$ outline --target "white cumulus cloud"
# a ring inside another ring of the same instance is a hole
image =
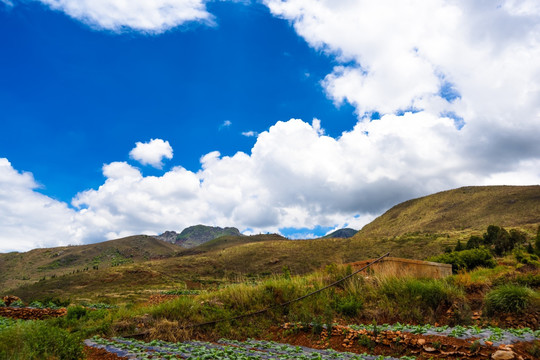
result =
[[[19,172],[13,168],[10,162],[4,158],[0,158],[0,252],[29,250],[38,247],[46,247],[81,243],[85,233],[79,226],[76,219],[77,213],[64,203],[50,198],[36,191],[40,187],[30,173]]]
[[[205,0],[117,0],[38,0],[53,9],[61,11],[72,17],[98,29],[102,29],[121,32],[127,29],[150,33],[160,33],[191,21],[200,21],[210,23],[213,16],[206,11]]]
[[[265,0],[272,13],[290,21],[295,30],[310,45],[336,61],[336,66],[321,82],[330,98],[337,102],[347,101],[357,108],[358,123],[337,137],[326,135],[322,125],[332,119],[306,121],[297,119],[277,123],[259,134],[245,132],[244,136],[257,135],[256,142],[250,152],[224,156],[216,151],[201,156],[201,169],[195,173],[177,165],[160,176],[145,176],[136,168],[122,161],[103,165],[104,182],[100,187],[80,192],[71,202],[76,210],[36,192],[37,185],[30,174],[17,172],[5,158],[0,163],[0,209],[3,245],[10,239],[21,239],[21,247],[70,241],[93,241],[131,234],[178,230],[197,223],[224,226],[236,226],[251,233],[274,232],[282,228],[311,229],[317,227],[359,227],[398,202],[438,191],[466,185],[503,184],[539,184],[540,179],[540,13],[537,2],[528,0],[489,1],[447,0],[316,1],[310,0]],[[173,152],[169,143],[155,138],[148,143],[138,143],[129,156],[142,163],[161,168],[163,159],[171,159]],[[39,240],[35,238],[35,228],[41,231]]]
[[[139,162],[143,165],[149,165],[161,169],[163,165],[163,158],[172,159],[173,155],[173,150],[168,141],[165,141],[161,139],[153,139],[147,143],[137,142],[136,147],[131,150],[130,155],[131,158]],[[115,168],[109,171],[127,171],[125,166],[116,165]]]

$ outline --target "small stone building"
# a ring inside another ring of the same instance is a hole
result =
[[[390,257],[386,257],[363,271],[369,274],[377,274],[399,276],[406,276],[430,278],[441,278],[452,275],[452,266],[449,264],[445,264],[433,262],[400,258]],[[350,264],[354,270],[358,270],[374,260],[375,259],[373,259],[356,262]]]

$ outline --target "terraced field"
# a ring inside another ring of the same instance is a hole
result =
[[[406,360],[430,358],[458,358],[462,356],[475,359],[485,358],[498,352],[502,356],[521,356],[514,352],[514,345],[519,344],[531,343],[540,339],[540,331],[527,328],[513,329],[503,329],[496,327],[480,328],[476,326],[437,327],[430,325],[409,325],[398,323],[394,324],[372,325],[359,324],[345,326],[335,325],[329,335],[327,328],[323,329],[323,337],[342,335],[345,348],[351,347],[352,343],[361,344],[374,343],[395,346],[403,343],[415,356],[394,357],[355,351],[338,351],[327,348],[317,348],[271,341],[249,339],[244,341],[221,339],[216,342],[189,341],[174,343],[157,340],[146,342],[118,337],[110,339],[95,337],[85,341],[86,346],[105,350],[120,357],[143,360],[148,359],[229,359],[233,360],[296,359],[384,360],[400,359]],[[304,331],[312,334],[313,325],[289,324],[283,327],[292,332]],[[530,358],[525,354],[524,359]]]
[[[106,339],[96,337],[84,343],[88,346],[101,348],[122,357],[144,360],[149,359],[161,359],[165,360],[178,359],[222,359],[239,360],[288,359],[311,360],[319,359],[366,360],[393,360],[398,358],[341,352],[333,350],[324,350],[265,341],[249,340],[243,342],[223,339],[216,343],[193,341],[178,343],[171,343],[157,340],[147,343],[140,341],[121,338]],[[416,358],[404,356],[398,359],[411,360]]]

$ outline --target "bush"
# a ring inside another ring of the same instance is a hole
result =
[[[393,308],[390,310],[394,312],[400,317],[405,320],[424,321],[426,316],[431,316],[436,315],[438,310],[443,310],[447,307],[454,301],[463,298],[463,294],[461,290],[447,282],[442,280],[430,279],[404,278],[391,277],[381,280],[379,291],[381,295],[377,297]]]
[[[514,252],[513,252],[517,262],[523,264],[529,264],[535,267],[540,267],[540,262],[538,261],[539,259],[537,255],[528,253],[521,250],[514,250]]]
[[[345,316],[352,317],[357,316],[360,311],[363,307],[363,300],[355,296],[348,296],[346,297],[338,298],[336,304],[337,312]]]
[[[0,299],[0,307],[5,307],[6,306],[3,300]]]
[[[505,285],[510,283],[512,284],[530,287],[531,288],[536,288],[540,287],[540,274],[535,274],[531,273],[521,274],[516,272],[510,277],[506,276],[502,276],[498,278],[493,281],[493,285],[497,286],[498,285]]]
[[[467,242],[466,247],[466,249],[472,249],[479,248],[483,243],[483,238],[478,236],[472,235]]]
[[[65,330],[52,325],[45,321],[27,321],[23,322],[18,322],[14,325],[4,329],[0,330],[0,359],[21,360],[31,360],[52,359],[67,360],[83,358],[83,347],[81,339]]]
[[[79,320],[87,316],[88,310],[82,306],[76,305],[78,306],[72,306],[68,308],[66,317],[69,321],[74,319]]]
[[[478,249],[471,249],[458,252],[454,252],[443,254],[430,258],[431,261],[442,263],[451,264],[453,272],[456,273],[460,270],[465,270],[469,271],[477,267],[494,268],[497,264],[489,250],[484,248],[480,248]]]
[[[484,300],[484,304],[485,310],[488,315],[493,315],[497,313],[521,313],[538,299],[538,294],[529,288],[524,286],[508,284],[499,286],[487,293]]]

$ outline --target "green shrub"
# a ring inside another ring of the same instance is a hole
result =
[[[448,282],[434,279],[427,279],[407,278],[389,277],[381,281],[379,290],[379,294],[376,298],[378,302],[377,307],[387,307],[390,312],[404,320],[424,321],[426,316],[434,316],[439,311],[445,310],[453,301],[464,298],[461,290]]]
[[[340,297],[336,302],[336,306],[337,312],[345,316],[352,317],[357,316],[360,311],[363,307],[363,301],[361,298],[354,296],[348,296],[346,297]]]
[[[430,258],[431,261],[442,263],[451,264],[453,272],[456,273],[460,270],[465,270],[469,271],[477,267],[494,268],[497,264],[489,250],[484,248],[480,248],[476,249],[472,249],[442,254],[441,255]]]
[[[85,307],[77,305],[78,306],[72,306],[68,308],[66,316],[67,320],[75,320],[73,319],[79,320],[87,316],[88,311]]]
[[[83,358],[83,347],[81,339],[65,330],[52,325],[48,322],[44,321],[21,321],[7,328],[0,329],[0,359],[21,360],[30,360],[53,359],[66,360],[79,359]]]
[[[524,286],[533,287],[537,288],[540,287],[540,274],[535,274],[530,273],[526,274],[517,274],[513,280],[516,284]]]
[[[483,238],[475,235],[472,235],[467,242],[466,247],[466,249],[472,249],[479,248],[483,243]]]
[[[510,284],[499,286],[487,293],[484,299],[484,304],[485,310],[488,315],[493,315],[497,313],[521,313],[534,302],[538,300],[538,294],[529,288],[524,286]]]
[[[540,264],[538,256],[521,250],[522,249],[515,249],[513,253],[515,258],[518,263],[525,264],[533,265],[535,267],[540,267]]]
[[[3,300],[0,299],[0,307],[5,307],[6,306]]]

